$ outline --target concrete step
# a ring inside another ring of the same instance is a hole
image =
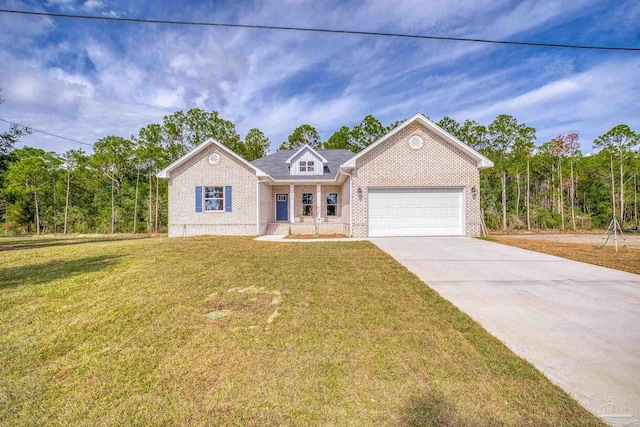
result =
[[[289,234],[289,230],[290,224],[286,223],[269,223],[267,227],[266,234],[269,235],[287,235]]]

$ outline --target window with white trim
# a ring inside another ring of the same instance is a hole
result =
[[[337,216],[338,194],[336,193],[327,193],[326,196],[326,215],[329,216]]]
[[[311,193],[303,193],[302,196],[302,216],[312,216],[313,214],[313,194]]]
[[[204,211],[211,212],[224,211],[224,186],[205,186],[203,194],[204,196]]]
[[[315,162],[313,161],[300,161],[299,164],[299,171],[302,172],[307,173],[311,173],[315,171]]]

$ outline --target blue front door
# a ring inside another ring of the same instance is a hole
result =
[[[276,194],[276,221],[288,221],[288,205],[287,201],[288,195],[286,194]]]

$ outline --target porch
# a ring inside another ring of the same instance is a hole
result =
[[[266,185],[261,192],[261,222],[265,221],[263,234],[272,235],[297,234],[341,234],[350,235],[349,218],[349,185],[333,184],[329,185],[315,184],[293,185]]]

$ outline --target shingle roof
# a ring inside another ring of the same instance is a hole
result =
[[[335,149],[318,149],[317,152],[328,161],[324,168],[324,173],[321,175],[290,175],[289,165],[284,162],[299,150],[281,150],[253,161],[250,163],[269,175],[274,179],[316,180],[319,179],[335,179],[338,173],[339,166],[355,155],[351,150]]]

